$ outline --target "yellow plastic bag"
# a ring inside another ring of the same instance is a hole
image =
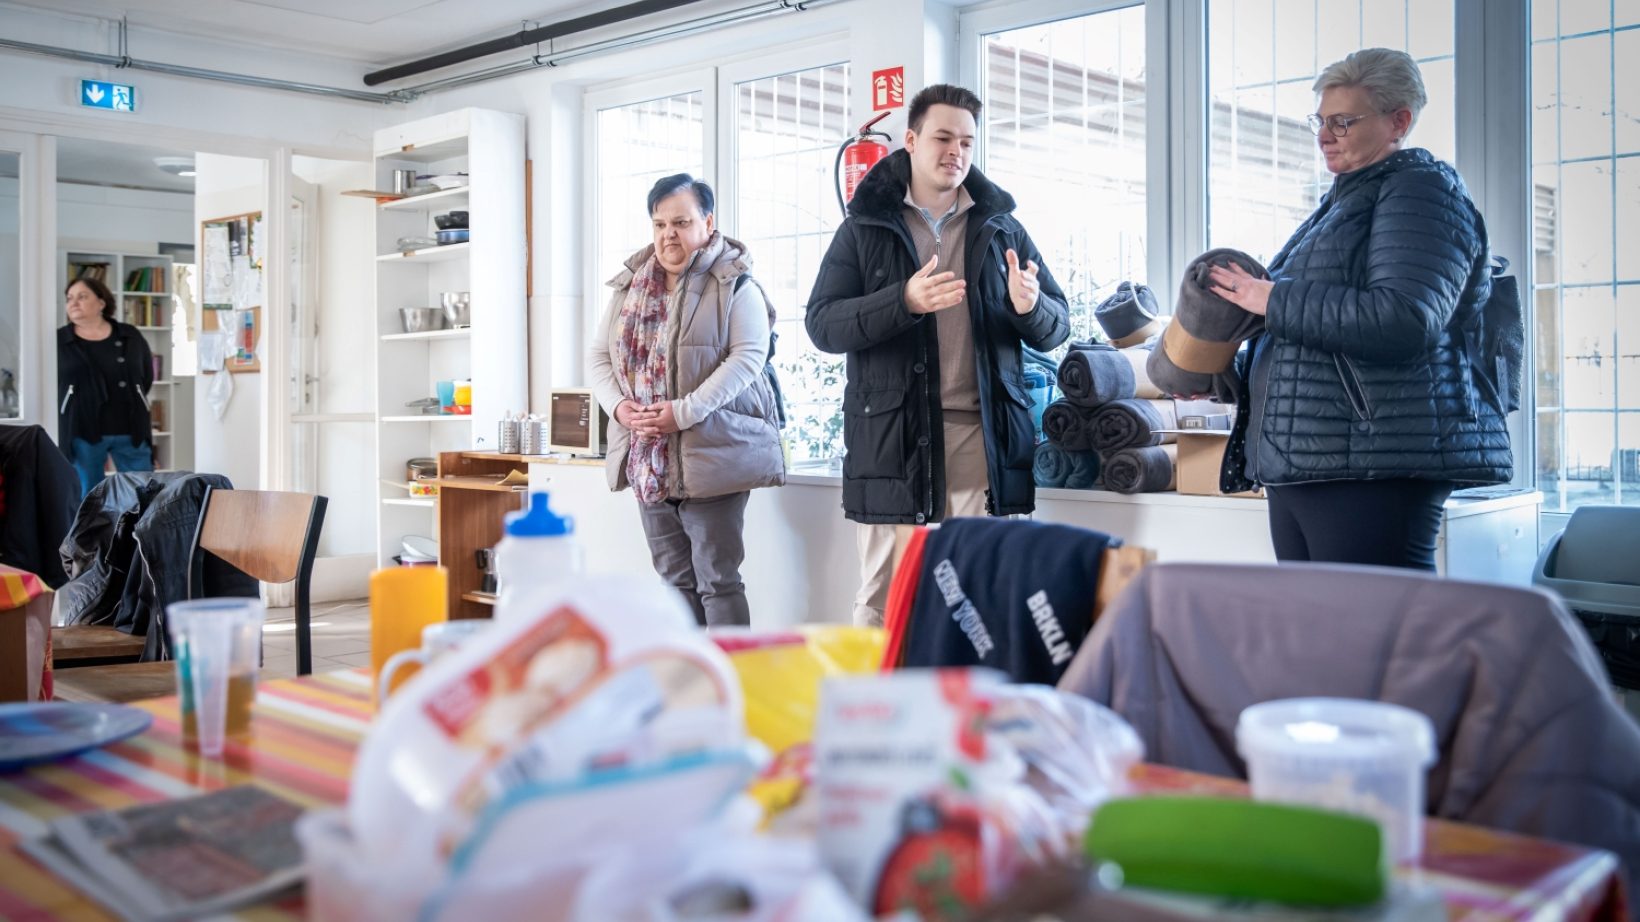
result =
[[[809,780],[810,751],[822,680],[831,675],[873,673],[879,670],[887,640],[883,629],[837,625],[811,625],[775,633],[714,633],[713,638],[729,655],[743,687],[747,732],[773,752],[773,760],[747,791],[764,807],[766,817],[775,815],[795,802]]]

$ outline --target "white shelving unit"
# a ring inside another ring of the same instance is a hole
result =
[[[173,258],[164,255],[73,249],[59,251],[59,263],[63,273],[58,291],[62,291],[83,266],[107,265],[102,280],[119,301],[115,318],[133,325],[146,337],[152,355],[162,358],[161,377],[157,377],[148,395],[150,401],[163,404],[163,426],[156,425],[152,434],[155,466],[159,470],[190,470],[193,464],[193,401],[192,378],[173,378],[172,330],[171,321],[174,305]],[[150,269],[149,280],[144,284],[137,272]],[[59,325],[67,322],[66,316],[59,315]],[[143,290],[157,287],[161,291]]]
[[[412,169],[423,175],[468,173],[469,184],[378,204],[376,218],[376,462],[380,480],[403,480],[407,460],[461,450],[494,450],[499,419],[527,407],[527,328],[524,121],[521,115],[468,108],[381,130],[375,134],[376,189],[392,189],[393,170]],[[436,501],[409,497],[390,484],[378,484],[378,563],[389,566],[408,534],[437,538]],[[403,333],[399,311],[403,308],[439,306],[442,291],[471,292],[470,328]],[[403,236],[434,236],[435,217],[455,209],[469,212],[470,242],[398,253],[395,242]],[[408,402],[436,396],[436,381],[472,381],[472,415],[417,416]]]

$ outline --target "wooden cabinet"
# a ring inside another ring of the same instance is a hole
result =
[[[495,547],[501,540],[505,514],[524,508],[527,491],[527,461],[523,456],[478,452],[442,452],[438,457],[438,534],[441,562],[448,572],[448,609],[450,619],[491,617],[495,598],[481,591],[484,573],[478,566],[477,551]],[[511,474],[516,486],[501,482]]]

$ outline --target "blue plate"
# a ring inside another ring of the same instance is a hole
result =
[[[0,772],[12,771],[31,764],[63,758],[135,735],[148,728],[153,718],[148,712],[123,705],[51,702],[47,703],[16,703],[0,705]]]

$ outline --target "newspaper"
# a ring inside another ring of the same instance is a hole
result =
[[[303,808],[255,786],[238,786],[199,796],[109,811],[68,816],[52,821],[46,835],[22,843],[31,856],[124,919],[134,922],[164,922],[210,915],[268,899],[302,882],[302,854],[292,829]]]

